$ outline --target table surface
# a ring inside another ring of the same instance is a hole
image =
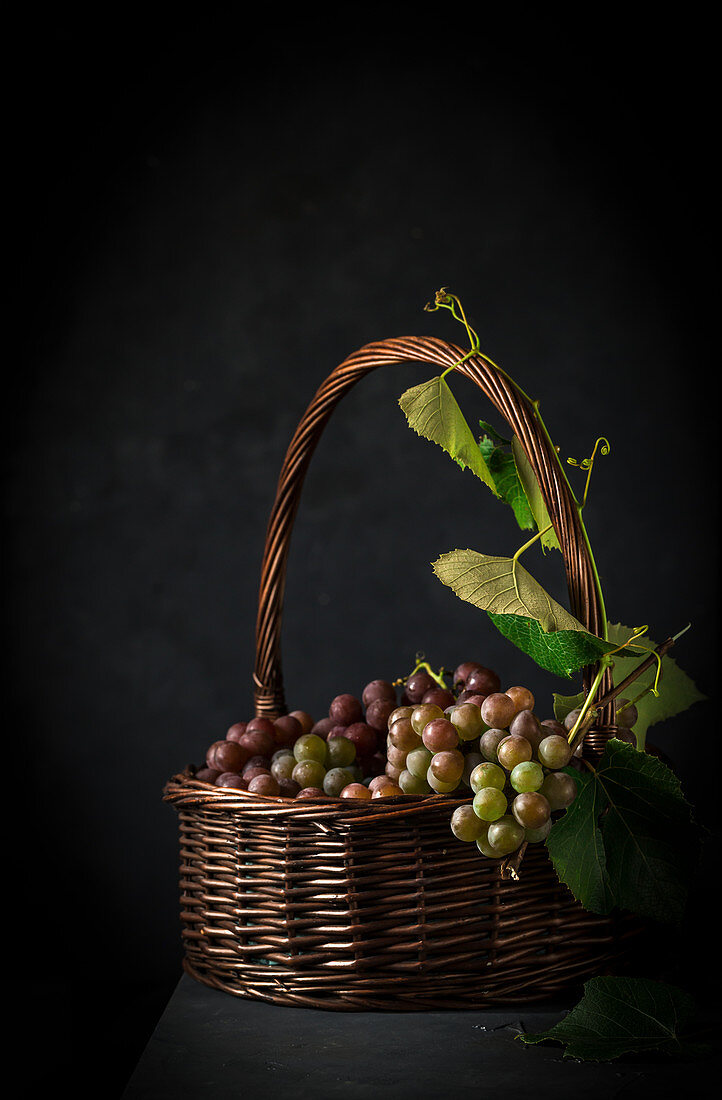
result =
[[[198,1100],[207,1096],[217,1100],[260,1100],[287,1092],[296,1100],[322,1100],[337,1097],[347,1100],[375,1100],[380,1094],[398,1100],[454,1100],[464,1089],[486,1098],[508,1100],[530,1095],[537,1100],[603,1100],[684,1095],[708,1077],[711,1062],[629,1056],[611,1063],[589,1063],[564,1058],[557,1044],[527,1046],[515,1038],[521,1032],[539,1032],[559,1020],[565,1013],[564,1005],[439,1012],[341,1012],[277,1006],[236,997],[205,987],[183,974],[123,1094],[123,1100]]]

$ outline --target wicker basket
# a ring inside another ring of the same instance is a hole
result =
[[[449,830],[451,810],[469,799],[440,795],[371,800],[299,800],[262,797],[197,781],[190,767],[167,783],[164,796],[179,814],[181,858],[180,888],[186,971],[199,981],[232,994],[288,1005],[343,1009],[458,1009],[505,1003],[524,1003],[559,996],[572,985],[619,964],[639,926],[625,915],[599,917],[585,911],[557,879],[543,845],[527,848],[518,878],[508,862],[483,859],[473,844],[458,843]],[[457,347],[433,338],[400,338],[367,345],[340,364],[318,390],[293,436],[282,468],[267,533],[260,588],[254,680],[256,715],[273,717],[285,712],[280,652],[282,605],[290,538],[306,470],[325,423],[341,397],[366,374],[380,366],[407,361],[427,362],[445,371],[465,354]],[[600,633],[602,622],[590,558],[566,481],[533,409],[508,378],[480,356],[471,357],[455,369],[480,386],[517,435],[535,472],[562,549],[572,612],[591,632]],[[585,753],[596,757],[614,728],[603,724],[586,738]]]

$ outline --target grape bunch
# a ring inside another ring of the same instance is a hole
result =
[[[245,722],[234,723],[227,731],[224,739],[213,742],[206,753],[205,766],[195,772],[195,780],[269,797],[306,798],[342,797],[371,799],[377,793],[370,785],[372,779],[383,772],[386,760],[378,745],[387,727],[389,715],[398,705],[397,688],[387,681],[378,679],[366,684],[360,699],[348,693],[338,695],[332,700],[326,716],[315,722],[307,712],[296,710],[277,718],[257,717]]]
[[[572,753],[566,728],[554,719],[540,721],[534,711],[534,696],[526,687],[517,686],[489,694],[480,705],[466,704],[478,710],[480,761],[469,771],[469,785],[473,794],[472,802],[455,808],[451,818],[451,830],[459,840],[476,843],[480,852],[487,858],[501,858],[512,854],[524,843],[539,843],[545,840],[552,826],[552,814],[569,806],[576,796],[577,787],[573,777],[562,770],[571,762]],[[455,713],[453,707],[447,717],[448,724],[455,725]],[[425,728],[422,734],[424,741],[436,735]],[[428,772],[438,774],[439,768],[434,769],[432,759]]]

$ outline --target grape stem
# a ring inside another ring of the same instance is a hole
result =
[[[519,881],[520,877],[518,872],[527,847],[526,840],[513,855],[503,861],[500,867],[501,878],[510,878],[514,881]]]

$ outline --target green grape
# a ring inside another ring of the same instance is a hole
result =
[[[525,838],[528,843],[534,844],[543,842],[549,834],[552,826],[551,818],[549,818],[546,823],[538,828],[533,829],[529,828],[525,828]]]
[[[425,778],[432,759],[433,755],[429,750],[422,746],[409,752],[406,761],[406,768],[414,775],[420,778]]]
[[[538,792],[524,792],[516,796],[512,803],[512,814],[519,824],[528,829],[536,829],[545,825],[551,818],[551,808],[547,799]]]
[[[529,760],[520,763],[514,766],[510,774],[510,784],[518,793],[538,791],[541,786],[544,779],[544,774],[542,766],[539,763]]]
[[[394,709],[389,716],[388,721],[388,727],[390,728],[395,721],[402,718],[409,718],[415,709],[413,706],[403,705]]]
[[[438,752],[434,754],[429,766],[436,779],[446,783],[453,783],[457,786],[463,773],[464,765],[464,756],[457,750]]]
[[[563,809],[569,806],[577,796],[577,786],[573,777],[560,771],[552,771],[546,775],[539,791],[548,801],[552,811]]]
[[[305,761],[315,761],[322,764],[326,761],[327,742],[322,738],[315,734],[309,733],[300,736],[296,741],[293,747],[293,753],[295,758],[298,762]],[[306,784],[309,786],[314,786],[318,784]]]
[[[481,716],[480,708],[474,703],[465,702],[455,705],[447,714],[448,718],[456,728],[462,741],[470,741],[480,736],[487,727]]]
[[[444,713],[442,709],[434,704],[421,704],[414,708],[410,717],[410,721],[414,732],[420,736],[423,732],[424,727],[430,722],[435,719],[444,719]]]
[[[430,764],[426,775],[426,779],[430,787],[437,793],[450,793],[458,787],[460,781],[452,782],[444,782],[436,778],[432,771]]]
[[[510,771],[518,764],[532,759],[532,747],[529,741],[524,738],[512,735],[508,735],[504,740],[499,743],[497,750],[498,761],[506,770]]]
[[[518,849],[524,840],[526,830],[511,816],[505,816],[494,821],[490,824],[487,836],[489,845],[498,856],[509,855]]]
[[[324,779],[326,774],[326,770],[320,762],[312,759],[305,759],[297,763],[292,772],[292,779],[300,784],[301,788],[313,787],[322,789]]]
[[[450,824],[452,833],[460,840],[466,842],[475,842],[486,833],[486,823],[479,818],[471,805],[466,804],[456,808],[451,817]]]
[[[480,737],[480,751],[485,758],[490,761],[496,763],[498,762],[497,750],[499,745],[502,740],[509,736],[508,731],[496,728],[490,728]]]
[[[418,776],[405,768],[401,773],[398,780],[398,785],[405,794],[418,795],[427,795],[432,791],[424,776]]]
[[[356,748],[353,742],[345,737],[335,737],[326,742],[326,756],[325,761],[326,767],[330,769],[350,766],[356,761]]]
[[[483,832],[476,840],[477,847],[481,854],[488,858],[496,859],[500,858],[498,853],[492,848],[488,841],[488,830],[489,824],[485,822],[481,822],[485,827]]]
[[[355,779],[349,768],[335,767],[326,772],[322,784],[324,793],[332,797],[339,797],[342,790]]]
[[[297,764],[295,757],[290,752],[282,755],[271,761],[270,771],[274,778],[279,782],[282,780],[288,780],[292,778],[292,773]]]
[[[496,821],[506,813],[507,807],[507,799],[503,792],[496,787],[482,787],[475,795],[472,803],[474,812],[483,820],[490,822]]]
[[[494,787],[502,791],[506,783],[506,774],[500,766],[491,762],[481,762],[472,772],[470,778],[470,785],[475,794],[482,789],[486,787]]]
[[[538,747],[537,754],[539,760],[545,767],[556,770],[566,766],[571,758],[571,748],[566,738],[555,734],[552,734],[543,738]]]

